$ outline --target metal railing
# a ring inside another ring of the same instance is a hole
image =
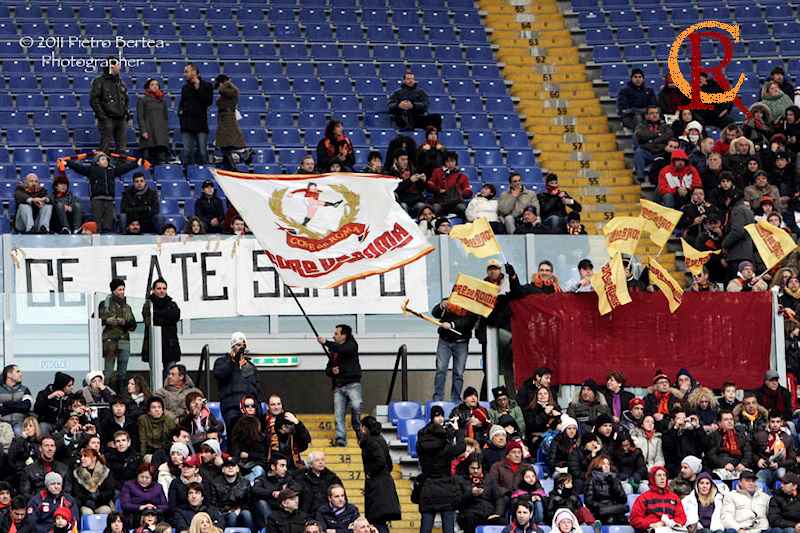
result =
[[[399,347],[395,361],[392,375],[386,401],[386,405],[391,404],[397,376],[399,369],[401,378],[401,401],[408,401],[408,371],[407,346],[404,344]]]

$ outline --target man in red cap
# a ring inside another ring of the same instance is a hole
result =
[[[671,208],[680,207],[688,201],[692,188],[703,188],[699,173],[695,167],[689,163],[687,154],[682,150],[674,150],[671,155],[671,163],[660,170],[658,181],[658,192],[661,204]]]
[[[657,370],[652,382],[653,383],[652,390],[644,399],[645,406],[644,411],[645,415],[652,415],[656,421],[656,425],[659,430],[663,431],[669,426],[669,419],[675,405],[680,403],[680,394],[678,390],[671,387],[669,378],[662,370]]]
[[[500,490],[511,491],[516,487],[515,482],[516,475],[522,465],[523,453],[523,446],[521,440],[515,439],[508,442],[506,449],[507,450],[505,459],[497,462],[492,465],[488,475],[488,481],[496,483]]]
[[[635,397],[628,402],[628,409],[623,412],[620,418],[620,427],[628,431],[628,433],[633,433],[635,429],[640,429],[644,418],[644,411],[645,403],[643,399],[638,397]]]

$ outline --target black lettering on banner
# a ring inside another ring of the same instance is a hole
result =
[[[157,255],[151,255],[150,262],[147,285],[145,289],[148,295],[154,281],[159,278],[164,279],[160,266],[159,260]],[[154,269],[157,274],[156,276],[153,276]]]
[[[397,272],[399,275],[399,291],[392,291],[387,288],[386,277],[385,279],[386,273],[380,274],[380,296],[406,296],[405,277],[405,267],[400,268],[391,272]]]
[[[252,250],[252,269],[253,273],[266,272],[271,272],[273,282],[271,291],[261,291],[259,288],[259,283],[257,279],[253,279],[253,298],[276,298],[280,296],[280,281],[276,269],[272,266],[259,266],[259,257],[267,257],[266,252],[262,250]]]
[[[216,270],[208,270],[207,259],[213,257],[221,257],[223,252],[202,252],[200,256],[201,258],[202,293],[202,300],[207,301],[228,300],[228,288],[223,286],[221,295],[212,296],[208,294],[208,278],[216,275]]]
[[[32,285],[32,265],[46,265],[47,271],[47,276],[53,276],[54,272],[52,260],[48,259],[25,259],[25,266],[27,289],[28,296],[27,301],[28,305],[32,307],[38,306],[45,307],[51,307],[55,305],[55,293],[52,289],[48,291],[50,296],[49,300],[46,302],[34,302],[33,297],[34,292]]]
[[[188,281],[188,276],[187,259],[191,259],[193,263],[197,262],[196,253],[176,253],[171,255],[171,263],[175,264],[177,259],[181,261],[181,272],[183,295],[183,302],[189,302]]]
[[[120,256],[116,257],[110,257],[111,269],[111,279],[115,279],[118,278],[124,281],[127,279],[127,276],[123,274],[119,274],[117,267],[118,263],[126,262],[130,262],[134,268],[138,266],[138,256]],[[149,292],[149,284],[147,288]]]
[[[294,295],[298,298],[305,298],[312,297],[316,298],[319,297],[319,290],[315,288],[309,293],[309,288],[305,288],[301,293],[294,289]],[[288,298],[292,297],[287,285],[283,284],[283,296]]]
[[[355,280],[340,286],[333,289],[335,298],[340,296],[345,297],[357,297],[357,286]]]
[[[64,274],[64,264],[79,264],[80,260],[77,258],[60,258],[56,260],[56,268],[57,282],[59,297],[59,305],[66,306],[85,306],[85,295],[82,291],[78,291],[80,294],[80,298],[76,301],[68,302],[65,298],[65,283],[75,281],[73,277],[66,277]]]

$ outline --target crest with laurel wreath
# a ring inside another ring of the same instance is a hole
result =
[[[286,188],[273,191],[269,201],[269,207],[275,215],[286,227],[294,230],[298,233],[313,239],[322,239],[327,235],[316,232],[301,224],[289,218],[285,213],[283,207],[283,201],[288,190]],[[332,184],[329,187],[340,195],[346,203],[341,217],[339,221],[339,228],[351,223],[355,221],[359,212],[360,204],[360,196],[353,192],[343,185]]]

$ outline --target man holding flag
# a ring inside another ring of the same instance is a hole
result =
[[[751,261],[746,260],[738,262],[738,270],[737,277],[731,280],[728,284],[726,290],[729,292],[747,292],[754,291],[756,292],[769,290],[767,284],[760,278],[755,278],[754,266]]]
[[[453,362],[453,367],[450,400],[457,403],[461,400],[464,373],[467,361],[469,341],[478,318],[477,315],[457,305],[450,303],[448,299],[444,299],[434,307],[431,314],[443,323],[437,330],[439,337],[436,354],[436,365],[433,400],[438,401],[444,400],[444,390],[447,373],[451,358]]]

